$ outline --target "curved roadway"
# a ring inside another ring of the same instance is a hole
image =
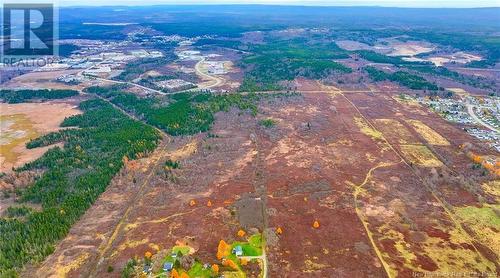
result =
[[[500,130],[493,126],[485,122],[481,119],[475,114],[474,109],[475,106],[468,104],[467,103],[467,107],[468,113],[476,122],[490,130],[496,132],[496,133],[500,133]]]

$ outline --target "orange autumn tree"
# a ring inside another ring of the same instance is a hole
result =
[[[180,278],[178,273],[176,269],[173,269],[171,273],[170,278]]]
[[[240,229],[237,233],[237,234],[239,237],[243,237],[247,234],[246,233],[245,231]]]
[[[472,158],[474,162],[480,164],[482,161],[482,157],[478,155],[473,155]]]
[[[314,221],[313,226],[313,228],[317,228],[316,229],[320,227],[320,223],[318,221]]]
[[[276,233],[279,235],[281,235],[283,232],[282,228],[280,227],[279,226],[276,230]]]
[[[483,160],[482,157],[471,152],[470,154],[470,158],[472,159],[474,163],[481,164],[482,160]]]
[[[224,261],[223,259],[222,265],[225,266],[229,267],[235,270],[238,270],[238,268],[237,264],[233,261],[229,259],[225,259]]]
[[[180,278],[190,278],[188,274],[185,272],[183,272],[180,276]]]
[[[494,165],[492,163],[488,162],[484,162],[483,165],[483,167],[490,171],[494,171],[495,169]]]
[[[220,240],[218,247],[217,254],[217,259],[221,260],[224,257],[228,256],[230,253],[230,245],[227,244],[224,240]]]
[[[212,266],[212,270],[216,275],[219,271],[219,266],[217,264],[213,264]]]
[[[237,265],[234,261],[230,260],[229,261],[228,266],[233,269],[236,270],[238,270],[238,266]]]

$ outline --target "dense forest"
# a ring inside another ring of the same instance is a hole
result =
[[[72,90],[49,89],[31,90],[0,90],[0,99],[8,103],[19,103],[36,100],[48,100],[65,98],[75,96],[79,94],[78,91]]]
[[[89,87],[87,91],[105,98],[114,104],[144,120],[148,123],[161,129],[172,135],[177,135],[192,134],[209,130],[214,120],[214,113],[221,111],[226,111],[233,107],[249,111],[254,114],[257,113],[256,101],[263,96],[252,94],[244,95],[238,94],[216,95],[205,93],[183,93],[172,95],[169,99],[149,98],[140,98],[133,94],[120,91],[120,87]]]
[[[42,157],[24,166],[16,171],[43,170],[43,174],[30,186],[17,192],[20,203],[9,209],[6,215],[0,219],[0,277],[16,276],[16,271],[20,269],[27,263],[40,262],[54,250],[54,243],[65,236],[74,222],[85,212],[105,189],[113,177],[122,167],[124,157],[134,159],[153,150],[161,136],[155,129],[144,124],[131,119],[104,101],[96,99],[82,102],[79,107],[85,113],[67,118],[62,123],[61,127],[78,127],[78,129],[67,129],[45,135],[29,142],[26,147],[33,148],[64,142],[64,148],[55,147],[46,152]],[[29,204],[39,204],[42,209],[37,209]]]
[[[333,28],[332,37],[343,39],[351,39],[372,45],[377,39],[398,36],[413,40],[423,40],[466,51],[480,52],[487,60],[470,63],[470,66],[491,66],[500,59],[499,37],[496,32],[500,27],[498,18],[499,8],[464,9],[409,9],[374,7],[320,7],[253,5],[211,5],[207,6],[179,5],[163,5],[165,6],[123,7],[69,7],[61,8],[60,38],[122,40],[127,37],[127,29],[150,29],[165,35],[177,34],[182,36],[191,37],[209,35],[230,38],[240,38],[244,32],[282,30],[289,28]],[[88,24],[95,22],[120,22],[124,19],[135,24],[123,26],[96,24]],[[233,48],[236,42],[227,41],[205,41],[200,44],[217,44]]]
[[[205,35],[209,34],[235,37],[246,31],[309,27],[319,28],[327,27],[339,29],[372,30],[385,30],[399,26],[403,27],[402,32],[408,33],[407,26],[418,26],[420,30],[430,30],[442,33],[456,31],[476,32],[480,30],[493,33],[500,28],[498,21],[499,8],[469,9],[409,9],[374,7],[332,7],[257,5],[168,5],[156,6],[114,7],[69,7],[61,8],[61,38],[101,38],[112,39],[125,34],[124,30],[132,26],[111,26],[84,24],[91,22],[122,22],[125,18],[129,22],[134,22],[138,26],[152,27],[167,35],[174,34],[189,36]]]
[[[332,61],[332,59],[340,59],[349,57],[347,52],[341,49],[334,43],[308,42],[302,39],[296,39],[294,40],[270,41],[266,44],[250,45],[249,49],[254,55],[248,56],[243,60],[241,65],[246,71],[245,79],[240,87],[240,91],[276,90],[281,89],[278,81],[288,80],[292,80],[297,77],[305,77],[313,79],[321,79],[333,73],[351,73],[351,69],[337,62]]]
[[[439,90],[439,87],[437,85],[426,80],[422,76],[415,75],[405,71],[399,71],[392,73],[387,73],[383,71],[377,69],[373,67],[366,67],[365,70],[373,81],[383,81],[387,80],[399,83],[399,84],[414,90]]]

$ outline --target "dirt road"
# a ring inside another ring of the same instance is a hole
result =
[[[255,117],[235,110],[218,114],[210,136],[203,134],[175,138],[162,144],[151,157],[140,161],[140,167],[132,168],[117,176],[108,189],[74,227],[37,272],[42,277],[57,273],[69,276],[119,277],[119,272],[130,258],[172,247],[178,239],[191,238],[197,243],[197,258],[206,263],[217,263],[215,256],[218,242],[222,239],[228,242],[237,240],[237,231],[242,228],[249,231],[256,227],[264,230],[266,246],[262,257],[264,274],[271,277],[314,275],[318,277],[396,277],[453,268],[473,272],[491,272],[495,270],[494,261],[478,238],[470,235],[462,226],[466,224],[456,217],[453,208],[477,205],[477,200],[458,183],[459,179],[427,181],[433,171],[424,165],[410,163],[404,147],[409,145],[432,149],[430,153],[443,158],[443,166],[450,160],[467,176],[474,174],[465,155],[457,151],[459,143],[475,142],[467,135],[421,107],[405,106],[383,92],[370,94],[354,92],[346,94],[333,87],[304,88],[302,97],[264,101],[259,104],[259,115]],[[454,144],[447,146],[431,146],[404,119],[420,120]],[[156,166],[166,158],[174,158],[182,166],[171,173]],[[261,127],[259,120],[272,118],[276,124],[269,128]],[[384,129],[387,121],[398,123],[398,128]],[[107,266],[111,266],[117,271],[107,274]],[[275,234],[277,226],[281,228],[282,234]],[[314,220],[321,224],[313,228]],[[426,182],[434,182],[431,188]]]

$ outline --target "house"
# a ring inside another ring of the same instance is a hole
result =
[[[232,253],[236,255],[237,256],[242,256],[243,254],[242,246],[238,245],[234,247],[232,251]]]
[[[163,271],[168,272],[172,270],[173,268],[173,263],[169,262],[165,262],[163,267]]]

